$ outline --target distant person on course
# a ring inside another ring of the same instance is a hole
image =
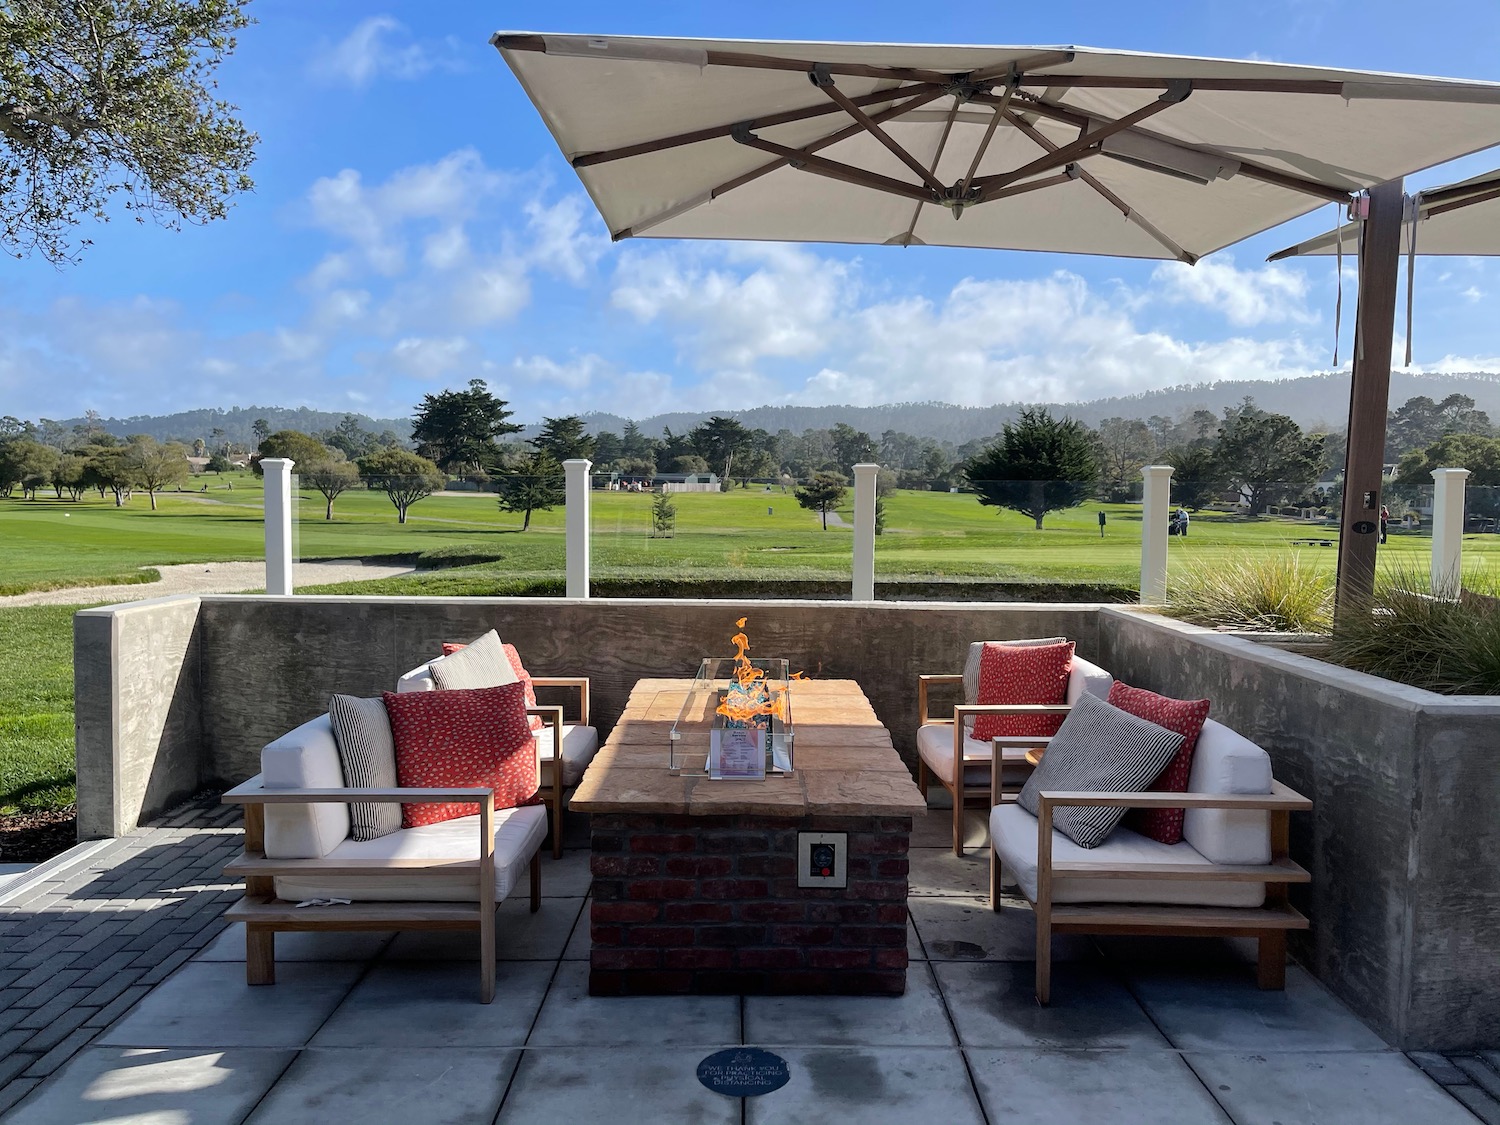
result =
[[[1182,537],[1187,538],[1190,519],[1186,508],[1180,507],[1174,513],[1172,519],[1173,526],[1170,530]]]

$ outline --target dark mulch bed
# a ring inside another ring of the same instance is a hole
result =
[[[65,808],[22,813],[0,817],[0,863],[38,863],[61,853],[77,843],[76,808],[70,805]]]

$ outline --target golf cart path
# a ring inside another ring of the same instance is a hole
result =
[[[75,587],[0,597],[0,606],[59,605],[130,601],[184,594],[238,593],[265,589],[265,565],[263,561],[174,564],[156,566],[162,577],[156,582],[133,584]],[[293,578],[297,587],[395,577],[412,573],[411,566],[366,564],[354,559],[296,563]]]

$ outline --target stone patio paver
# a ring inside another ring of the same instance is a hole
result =
[[[984,1118],[961,1051],[954,1049],[890,1047],[854,1049],[795,1048],[778,1051],[788,1062],[792,1078],[783,1089],[747,1101],[746,1125],[804,1125],[809,1122],[856,1122],[860,1125],[911,1125],[914,1121],[949,1125],[984,1125]],[[1002,1114],[990,1118],[996,1122],[1012,1120]]]
[[[1410,1060],[1395,1052],[1366,1053],[1341,1051],[1298,1053],[1260,1051],[1252,1054],[1190,1052],[1184,1057],[1218,1101],[1228,1109],[1237,1125],[1373,1125],[1400,1120],[1422,1125],[1473,1125],[1473,1117],[1458,1101],[1428,1079]]]
[[[772,998],[587,998],[587,847],[581,832],[561,864],[544,857],[544,910],[531,917],[522,897],[502,906],[499,996],[491,1007],[478,1005],[472,935],[426,944],[416,935],[279,935],[279,985],[251,990],[243,982],[243,935],[224,932],[221,911],[240,894],[218,872],[238,847],[234,809],[197,805],[103,848],[75,871],[63,871],[0,910],[0,1114],[6,1122],[184,1120],[202,1123],[354,1120],[363,1125],[454,1119],[497,1125],[564,1120],[750,1122],[838,1118],[846,1106],[863,1125],[929,1119],[968,1125],[983,1105],[991,1125],[1058,1120],[1267,1122],[1500,1123],[1500,1054],[1405,1056],[1388,1048],[1307,974],[1293,968],[1287,994],[1259,992],[1243,947],[1223,942],[1077,939],[1083,962],[1058,965],[1053,1007],[1039,1010],[1031,1000],[1031,927],[1024,906],[992,914],[973,885],[983,865],[984,818],[967,818],[973,856],[952,860],[946,810],[919,821],[913,838],[912,950],[912,987],[905,999],[819,998],[793,1004]],[[736,1042],[773,1048],[789,1060],[793,1079],[782,1091],[741,1103],[704,1090],[693,1075],[699,1059]],[[128,1039],[191,1036],[202,1044],[143,1050]],[[273,1048],[231,1046],[280,1020]]]

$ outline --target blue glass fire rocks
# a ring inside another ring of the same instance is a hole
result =
[[[722,1050],[710,1055],[701,1061],[697,1069],[697,1078],[709,1090],[730,1097],[753,1097],[770,1093],[786,1085],[790,1077],[787,1061],[779,1055],[758,1048],[742,1047]]]

